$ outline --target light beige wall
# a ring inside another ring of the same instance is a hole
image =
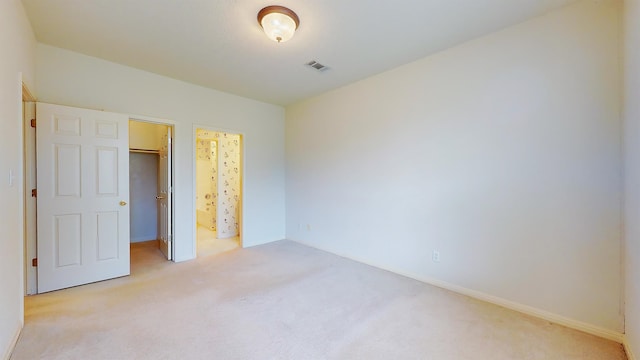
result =
[[[251,246],[282,239],[284,235],[284,111],[282,107],[259,102],[198,86],[50,46],[39,44],[37,48],[38,94],[41,101],[86,108],[103,109],[115,112],[155,117],[175,121],[175,211],[176,260],[188,260],[195,256],[194,242],[195,216],[194,166],[195,162],[195,128],[199,126],[243,134],[244,146],[244,199],[242,233],[244,246]]]
[[[21,3],[17,0],[5,0],[0,2],[0,198],[2,202],[0,209],[0,227],[2,235],[0,239],[0,325],[0,358],[6,358],[23,322],[24,271],[23,266],[23,247],[22,186],[23,178],[22,173],[23,163],[20,74],[35,96],[35,39]],[[13,184],[9,185],[9,176],[10,170],[14,175]]]
[[[625,320],[627,340],[631,349],[635,355],[640,355],[640,186],[640,123],[640,0],[625,0],[624,30],[625,40],[623,49],[625,69],[625,102],[624,106],[625,130],[625,225],[626,301]]]
[[[287,107],[287,237],[404,274],[480,293],[574,321],[587,323],[612,334],[623,331],[621,300],[621,148],[619,38],[620,2],[587,0],[317,97]],[[432,251],[439,250],[441,262],[432,261]]]
[[[166,133],[166,126],[162,125],[137,121],[129,121],[129,146],[131,149],[150,150],[156,151],[160,149],[162,136]]]

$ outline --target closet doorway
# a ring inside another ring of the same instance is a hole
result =
[[[136,254],[141,253],[153,256],[153,250],[157,249],[157,256],[161,256],[168,260],[173,260],[172,241],[172,187],[172,127],[167,125],[140,121],[130,120],[129,125],[129,178],[130,200],[130,239],[132,255],[132,266]]]
[[[213,130],[201,128],[197,128],[195,134],[195,188],[197,256],[208,256],[232,250],[241,247],[241,238],[242,170],[242,138],[240,134]]]

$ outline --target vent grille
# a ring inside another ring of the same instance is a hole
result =
[[[305,64],[307,66],[319,72],[323,72],[329,69],[330,68],[314,60],[311,61]]]

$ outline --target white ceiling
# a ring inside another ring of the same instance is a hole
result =
[[[39,42],[70,50],[226,92],[275,104],[287,105],[421,58],[452,46],[543,14],[576,0],[282,0],[278,1],[256,0],[22,0]],[[299,15],[301,24],[293,39],[280,45],[265,36],[256,20],[257,12],[266,5],[286,5]],[[303,65],[314,59],[331,69],[320,74]]]

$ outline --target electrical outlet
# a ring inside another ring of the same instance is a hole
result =
[[[307,231],[311,231],[311,225],[309,224],[306,225]]]
[[[435,249],[432,253],[432,260],[435,262],[440,262],[440,252],[436,250]]]

